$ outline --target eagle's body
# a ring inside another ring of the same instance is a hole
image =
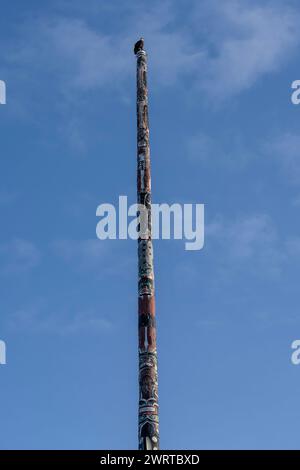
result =
[[[144,40],[143,38],[139,38],[141,39],[137,41],[134,47],[134,54],[137,54],[138,51],[143,50],[144,46]]]

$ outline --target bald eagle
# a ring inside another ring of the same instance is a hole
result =
[[[144,46],[144,40],[145,39],[141,38],[135,43],[134,50],[134,54],[137,54],[138,51],[143,50]]]

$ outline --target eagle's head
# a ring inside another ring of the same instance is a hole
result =
[[[138,51],[143,50],[144,46],[144,39],[142,36],[135,44],[134,48],[134,52],[136,55]]]

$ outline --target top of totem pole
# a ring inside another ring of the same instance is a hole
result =
[[[146,53],[144,49],[144,40],[145,39],[141,38],[135,43],[134,48],[134,53],[136,56],[145,55]]]

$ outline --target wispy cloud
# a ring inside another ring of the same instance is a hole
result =
[[[203,291],[207,291],[223,289],[225,285],[232,285],[243,280],[251,285],[253,281],[264,282],[268,280],[272,282],[279,280],[288,260],[287,240],[281,237],[275,223],[268,214],[255,213],[241,215],[232,219],[218,216],[207,222],[205,228],[205,244],[201,254],[208,262],[203,269],[197,258],[191,259],[187,258],[177,266],[176,277],[181,283],[196,286],[201,275]]]
[[[267,277],[271,278],[280,276],[286,256],[284,241],[280,239],[277,229],[271,218],[265,214],[253,214],[251,215],[239,217],[232,221],[227,221],[221,218],[218,218],[206,227],[207,250],[211,250],[218,257],[219,271],[220,275],[224,274],[224,279],[228,278],[242,272],[264,278]]]
[[[32,269],[38,265],[40,261],[41,257],[40,251],[35,244],[30,241],[22,239],[15,239],[10,242],[6,243],[2,243],[0,246],[0,255],[2,268],[1,269],[2,274],[17,274],[26,272]]]
[[[130,69],[130,64],[128,60],[128,42],[125,40],[119,41],[117,47],[112,37],[93,29],[84,21],[75,19],[58,19],[52,23],[48,23],[43,31],[47,38],[53,53],[58,60],[58,64],[61,71],[65,73],[70,82],[74,87],[84,89],[89,89],[102,86],[122,80],[122,77],[127,77]]]
[[[272,4],[258,5],[252,2],[237,0],[223,2],[215,1],[206,2],[207,8],[198,7],[200,14],[195,18],[204,20],[209,11],[210,17],[209,30],[206,29],[210,43],[211,54],[206,54],[205,66],[206,74],[204,81],[200,79],[200,83],[209,94],[218,98],[234,95],[250,88],[261,78],[267,74],[277,71],[295,52],[300,39],[298,26],[299,18],[298,12],[286,5]]]
[[[187,143],[187,154],[190,161],[197,164],[200,163],[206,167],[215,167],[219,166],[231,171],[231,169],[238,170],[245,167],[248,162],[253,160],[258,154],[258,151],[253,148],[254,142],[247,139],[235,131],[234,133],[228,131],[224,137],[218,133],[218,139],[202,132],[195,134],[188,138]]]
[[[298,236],[292,236],[294,237],[289,237],[286,242],[286,248],[288,255],[292,257],[293,260],[296,256],[298,258],[300,255],[300,237]]]
[[[79,269],[94,269],[100,266],[104,258],[107,253],[107,247],[103,244],[97,239],[85,239],[83,240],[59,240],[52,243],[52,247],[54,251],[54,253],[60,257],[67,262],[76,264]]]
[[[216,145],[215,141],[211,137],[207,135],[202,132],[194,135],[190,137],[187,143],[188,157],[193,161],[197,162],[201,162],[205,164],[212,161],[215,157],[216,153],[218,154],[220,149]]]
[[[134,77],[134,67],[133,44],[137,38],[135,29],[140,20],[139,15],[143,20],[143,35],[146,39],[148,50],[151,56],[152,77],[154,82],[167,85],[176,83],[180,77],[197,71],[202,52],[192,47],[190,37],[178,28],[172,31],[166,29],[176,17],[168,1],[151,8],[139,9],[128,9],[126,21],[121,29],[114,34],[108,34],[91,26],[87,20],[70,17],[57,17],[50,21],[42,18],[34,24],[35,39],[27,41],[25,46],[21,46],[14,54],[15,59],[19,61],[34,63],[34,56],[45,57],[45,67],[54,71],[59,82],[64,82],[64,93],[68,94],[67,89],[86,91],[105,87],[122,90],[123,85],[127,82],[129,77]],[[40,41],[36,41],[36,36],[40,36]],[[27,27],[26,35],[30,34]],[[155,79],[156,74],[160,79]]]
[[[70,265],[78,272],[91,271],[98,279],[109,276],[116,277],[125,277],[135,269],[135,261],[122,251],[122,241],[112,240],[103,241],[96,239],[85,239],[83,240],[59,240],[52,243],[51,247],[54,254]]]
[[[64,94],[71,88],[84,91],[102,87],[120,89],[134,73],[132,51],[133,42],[137,39],[137,25],[143,23],[143,32],[151,58],[152,78],[154,84],[166,85],[177,84],[182,77],[189,76],[197,89],[204,90],[212,99],[219,99],[237,94],[252,87],[259,79],[281,67],[295,51],[300,39],[300,34],[298,29],[299,13],[287,5],[273,4],[258,5],[254,2],[237,0],[222,2],[221,1],[191,2],[183,21],[178,21],[179,14],[171,2],[162,2],[134,8],[128,7],[121,9],[125,20],[117,31],[108,33],[92,25],[88,18],[79,19],[71,14],[67,16],[68,8],[64,17],[54,16],[52,20],[41,18],[23,31],[22,44],[9,49],[9,62],[20,65],[25,62],[34,65],[38,56],[39,67],[50,69],[52,77],[64,84]],[[114,10],[110,9],[106,12],[113,16]],[[119,13],[119,7],[115,5],[115,14]]]
[[[291,182],[298,183],[300,182],[300,156],[299,152],[300,144],[300,135],[291,132],[287,132],[271,140],[264,145],[265,152],[273,158],[275,157],[275,160],[280,166],[291,181]]]
[[[113,326],[112,322],[106,318],[105,318],[99,313],[87,311],[88,312],[79,312],[75,314],[72,318],[70,318],[62,324],[59,330],[61,334],[74,334],[81,333],[86,331],[103,332],[108,332]]]
[[[109,319],[104,317],[101,313],[88,310],[84,311],[70,312],[68,309],[56,311],[49,308],[48,302],[40,300],[17,310],[10,314],[7,326],[13,330],[20,330],[33,333],[46,333],[58,335],[71,335],[88,333],[93,332],[97,334],[100,333],[109,332],[113,325]]]

